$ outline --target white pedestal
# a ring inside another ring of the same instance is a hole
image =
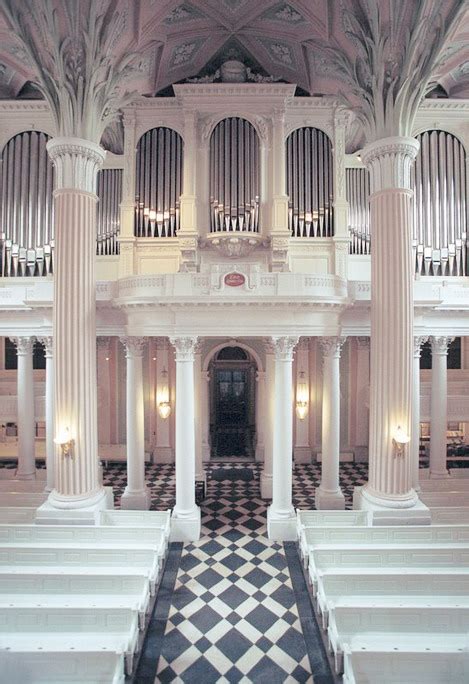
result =
[[[121,498],[121,508],[125,510],[148,510],[151,505],[151,495],[150,491],[147,487],[143,491],[133,492],[128,490],[126,486]]]
[[[316,509],[321,510],[345,510],[345,499],[343,494],[340,489],[335,491],[329,491],[322,489],[320,485],[315,491],[315,501]]]
[[[173,512],[171,520],[171,529],[170,542],[190,542],[198,540],[200,538],[201,526],[201,512],[199,507],[197,506],[192,514],[184,517],[179,517]]]
[[[427,525],[431,524],[431,516],[430,509],[418,499],[412,507],[401,507],[385,506],[372,502],[367,496],[363,496],[363,487],[354,487],[353,506],[354,510],[362,510],[369,511],[371,515],[371,523],[373,526],[378,525]],[[390,503],[397,503],[394,498]]]
[[[294,512],[292,509],[292,514],[287,517],[281,517],[276,514],[276,512],[272,512],[272,508],[270,507],[267,512],[267,521],[268,537],[270,540],[282,542],[287,541],[295,541],[297,538],[297,520]]]
[[[84,506],[78,507],[76,501],[70,501],[70,505],[76,507],[64,508],[59,508],[51,504],[49,500],[40,506],[36,512],[35,524],[60,525],[94,525],[96,521],[96,514],[102,510],[110,510],[114,509],[114,500],[112,487],[104,487],[100,492],[98,497],[93,503]]]
[[[311,463],[312,459],[311,448],[309,447],[304,447],[296,446],[293,453],[294,455],[294,462],[300,464],[307,464]]]

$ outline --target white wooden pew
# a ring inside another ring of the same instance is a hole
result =
[[[133,575],[131,569],[127,569],[129,574],[106,577],[102,575],[90,574],[86,575],[64,574],[62,570],[56,573],[25,574],[13,573],[0,575],[0,611],[3,606],[63,606],[77,607],[85,606],[108,607],[106,606],[128,607],[138,611],[140,619],[140,626],[143,627],[150,602],[149,583],[147,578],[141,575]]]
[[[319,526],[323,525],[332,526],[369,526],[369,514],[365,511],[353,511],[333,510],[329,511],[307,510],[303,510],[297,509],[297,528],[299,534],[303,526],[307,527],[312,526]]]
[[[27,493],[39,492],[43,493],[47,482],[43,480],[33,479],[35,480],[0,479],[0,492],[29,492]]]
[[[48,492],[9,492],[0,492],[0,507],[31,507],[36,508],[42,505],[48,499]]]
[[[433,507],[430,509],[432,525],[465,525],[469,524],[469,501],[467,506],[456,507]]]
[[[49,526],[29,524],[13,525],[0,524],[0,544],[28,544],[59,543],[74,544],[78,546],[82,544],[97,544],[101,547],[126,544],[130,546],[135,545],[139,546],[148,545],[158,553],[162,566],[167,546],[167,539],[162,529],[146,527],[141,529],[136,526],[131,527],[93,526],[80,525],[67,526],[54,525]]]
[[[92,608],[35,608],[5,607],[0,613],[0,650],[6,649],[16,653],[29,652],[36,650],[56,652],[80,650],[95,651],[97,647],[119,654],[125,654],[127,674],[132,671],[133,655],[137,649],[139,632],[137,613],[128,609],[114,608],[103,610]]]
[[[15,653],[0,651],[0,669],[2,681],[12,684],[124,684],[125,679],[124,670],[124,660],[122,655],[101,650],[95,647],[95,651],[87,651],[83,652],[69,651],[58,653],[40,651]]]
[[[152,548],[124,545],[116,545],[111,548],[100,548],[96,545],[81,545],[79,549],[74,545],[48,543],[39,546],[24,544],[3,544],[0,548],[0,575],[16,572],[23,573],[29,568],[34,567],[37,574],[41,572],[57,572],[62,569],[66,572],[74,571],[89,573],[99,568],[103,569],[111,577],[117,569],[118,574],[128,574],[129,570],[136,574],[140,571],[149,578],[151,594],[154,595],[159,574],[159,556]]]
[[[413,545],[417,543],[452,543],[469,542],[469,526],[457,526],[445,525],[437,526],[423,525],[402,527],[393,525],[391,526],[363,527],[303,527],[300,533],[299,544],[301,555],[306,568],[308,560],[308,554],[311,549],[324,545],[343,544],[392,544]]]
[[[326,617],[331,606],[347,604],[347,602],[359,602],[363,605],[375,603],[385,599],[392,600],[397,604],[403,601],[412,600],[419,598],[435,605],[442,604],[450,599],[457,603],[465,605],[469,600],[469,574],[465,575],[446,573],[441,573],[437,570],[433,571],[411,573],[407,572],[391,571],[381,574],[374,574],[372,570],[356,572],[350,570],[345,574],[339,574],[333,571],[319,574],[317,588],[317,605],[320,613]],[[327,625],[327,617],[323,623]]]
[[[379,684],[467,684],[469,680],[469,654],[465,652],[454,652],[449,656],[446,650],[407,652],[379,651],[381,652],[355,651],[346,650],[345,655],[343,684],[373,684],[379,682]]]
[[[462,507],[469,506],[469,492],[453,491],[452,492],[448,491],[438,492],[434,491],[432,492],[419,492],[419,498],[424,504],[431,509],[437,507]]]
[[[457,477],[459,478],[447,477],[449,478],[436,479],[421,479],[419,484],[422,492],[437,492],[460,491],[464,491],[469,495],[469,478],[465,478]]]
[[[432,570],[449,571],[456,574],[469,574],[469,544],[434,544],[430,546],[422,544],[416,544],[409,548],[403,545],[380,545],[370,546],[365,544],[345,545],[315,549],[309,553],[309,577],[313,586],[313,593],[316,593],[318,573],[322,572],[339,570],[345,574],[351,569],[365,572],[373,569],[376,574],[381,572],[389,574],[391,568],[403,573],[409,568],[418,568],[422,570]]]
[[[397,607],[387,605],[383,607],[376,606],[363,608],[358,606],[337,606],[329,613],[328,640],[335,657],[337,673],[342,672],[343,663],[342,659],[344,648],[347,646],[354,650],[365,648],[370,651],[383,646],[390,649],[403,647],[407,649],[412,646],[419,649],[430,648],[438,648],[443,641],[446,647],[455,650],[467,646],[467,633],[469,629],[469,608]]]
[[[36,511],[36,507],[0,507],[0,524],[30,524],[34,522]]]
[[[148,527],[153,527],[163,529],[168,540],[170,536],[171,514],[171,510],[163,511],[139,511],[107,510],[99,512],[99,517],[98,524],[102,526],[135,526],[139,528]]]

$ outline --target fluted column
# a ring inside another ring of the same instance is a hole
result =
[[[170,340],[175,348],[176,370],[176,411],[175,422],[176,442],[175,446],[176,488],[176,504],[173,510],[171,537],[173,541],[194,541],[200,538],[200,509],[195,502],[195,399],[194,376],[194,359],[198,337],[192,336],[174,338]]]
[[[399,452],[393,438],[399,428],[409,436],[411,429],[413,343],[413,272],[411,250],[412,224],[410,170],[418,150],[418,143],[414,138],[391,137],[370,144],[362,151],[362,159],[370,172],[371,190],[370,203],[373,244],[371,255],[371,343],[369,481],[356,498],[356,506],[373,510],[403,508],[412,508],[418,504],[418,498],[412,487],[412,470],[408,444]]]
[[[322,449],[321,482],[315,493],[316,509],[345,509],[345,500],[339,482],[340,438],[340,360],[341,348],[345,341],[345,337],[325,337],[320,340],[323,354],[323,388],[322,411]]]
[[[432,352],[431,391],[431,423],[430,456],[430,477],[437,479],[447,478],[449,475],[447,466],[447,358],[448,346],[454,338],[441,336],[432,336],[430,340]]]
[[[54,193],[55,209],[54,337],[55,365],[55,429],[58,434],[67,432],[73,442],[72,449],[66,454],[56,445],[56,484],[47,501],[50,506],[57,509],[91,508],[106,508],[105,489],[99,483],[97,437],[96,343],[95,308],[96,293],[95,282],[96,207],[97,199],[95,192],[97,173],[105,158],[105,151],[97,144],[77,138],[54,138],[46,145],[55,167],[56,188]]]
[[[414,336],[413,373],[412,404],[412,427],[411,434],[410,453],[412,468],[412,485],[416,492],[420,491],[419,478],[420,448],[420,371],[421,346],[427,341],[427,337],[423,336]]]
[[[296,536],[296,520],[292,502],[292,481],[293,421],[293,389],[292,366],[294,349],[298,341],[298,337],[279,337],[272,339],[275,357],[275,390],[273,444],[273,463],[272,502],[269,508],[267,517],[269,538],[279,541],[295,540]]]
[[[109,370],[110,352],[110,337],[97,337],[97,391],[99,419],[98,426],[98,444],[111,444],[110,409],[110,374]]]
[[[127,485],[121,498],[121,509],[149,509],[151,501],[150,493],[145,484],[145,453],[144,430],[144,401],[143,378],[143,356],[145,344],[145,339],[141,337],[122,337],[121,341],[125,348],[126,354],[126,427],[127,459]]]
[[[265,437],[264,442],[264,463],[263,470],[260,477],[260,483],[261,497],[264,499],[272,499],[272,493],[273,453],[273,437],[275,421],[275,349],[273,344],[268,341],[265,345],[265,400],[263,410],[264,421],[265,425],[264,430]]]
[[[54,432],[54,370],[53,347],[53,337],[42,337],[37,340],[44,345],[46,364],[45,399],[46,444],[46,484],[45,491],[52,491],[55,486],[55,455]]]
[[[285,136],[285,111],[281,109],[276,109],[272,118],[271,166],[270,164],[272,183],[271,187],[272,197],[271,242],[271,265],[273,271],[283,271],[288,270],[288,251],[291,234],[288,223],[288,203],[289,199],[286,193],[286,159]]]
[[[34,479],[36,475],[35,458],[35,405],[33,371],[33,353],[35,337],[17,337],[11,338],[16,346],[17,354],[17,415],[18,437],[18,462],[16,475],[18,479]]]

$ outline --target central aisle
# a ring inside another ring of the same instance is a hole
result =
[[[199,542],[185,545],[183,549],[162,644],[155,682],[176,682],[206,684],[214,682],[265,682],[271,684],[283,682],[312,682],[311,668],[283,544],[268,541],[266,529],[266,503],[260,499],[257,465],[252,464],[211,466],[207,496],[202,506],[202,537]],[[296,551],[291,547],[293,562],[297,562]]]

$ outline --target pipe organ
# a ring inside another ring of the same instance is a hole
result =
[[[414,219],[413,249],[417,273],[423,275],[446,275],[463,276],[468,274],[466,183],[466,155],[463,145],[454,135],[440,130],[430,130],[419,135],[420,148],[412,172],[415,193],[413,205]]]
[[[350,236],[350,247],[349,252],[352,254],[370,254],[370,219],[369,204],[370,186],[369,173],[367,169],[363,168],[346,168],[346,196],[348,204],[348,228]]]
[[[97,238],[96,253],[103,256],[116,255],[119,253],[119,247],[118,238],[120,226],[120,206],[122,199],[122,169],[104,169],[98,172],[97,185],[97,193],[99,200],[97,210]]]
[[[180,216],[180,197],[182,189],[183,142],[180,135],[175,131],[166,127],[158,127],[146,132],[140,139],[137,146],[136,167],[136,192],[134,233],[136,237],[175,237],[179,228]]]
[[[237,117],[230,117],[219,122],[212,132],[210,140],[210,232],[229,232],[234,231],[259,232],[259,196],[260,190],[259,138],[252,124],[247,120]]]
[[[26,131],[16,135],[7,142],[2,154],[1,217],[0,245],[1,249],[1,276],[20,276],[49,275],[53,269],[52,257],[53,253],[53,200],[54,170],[45,148],[50,136],[40,131]]]
[[[326,134],[320,130],[312,127],[303,127],[293,131],[287,138],[286,146],[287,192],[289,199],[289,227],[293,237],[331,237],[334,233],[333,200],[333,167],[331,142]]]

